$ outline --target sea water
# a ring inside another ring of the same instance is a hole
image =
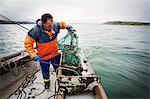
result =
[[[85,23],[75,23],[71,25],[77,30],[76,34],[77,32],[79,39],[79,46],[95,71],[97,75],[101,77],[101,82],[106,92],[106,93],[110,99],[122,99],[133,98],[146,99],[150,98],[149,93],[150,95],[150,27],[148,26],[132,26],[110,25],[102,25],[98,23],[89,24]],[[24,49],[24,40],[27,34],[27,31],[17,27],[17,25],[0,25],[0,57],[6,56],[10,54],[18,51],[22,49]],[[65,35],[67,31],[65,30],[61,30],[61,32],[58,37],[60,38],[64,36]],[[26,27],[30,29],[34,26],[33,24],[31,25],[23,25]]]

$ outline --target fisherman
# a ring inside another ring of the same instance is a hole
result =
[[[49,63],[51,62],[55,71],[55,73],[57,69],[60,61],[60,54],[58,53],[57,36],[61,28],[62,29],[66,29],[72,32],[73,28],[71,25],[67,25],[67,24],[63,22],[59,22],[59,23],[53,21],[53,16],[51,14],[47,13],[42,15],[40,21],[39,18],[36,22],[36,26],[33,27],[28,33],[27,37],[25,39],[25,47],[31,58],[36,61],[39,61],[40,63],[41,68],[44,81],[45,85],[45,89],[49,89],[50,84],[49,69],[50,64]],[[37,50],[37,54],[33,46],[35,41],[36,44]]]

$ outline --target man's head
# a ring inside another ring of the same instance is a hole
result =
[[[51,14],[45,13],[47,14],[43,14],[41,18],[44,28],[48,31],[50,31],[53,27],[53,18]]]

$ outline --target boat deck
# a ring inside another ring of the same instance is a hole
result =
[[[22,80],[23,78],[20,79],[9,86],[9,89],[3,91],[8,91],[8,90],[11,91],[9,90],[16,91],[12,88],[16,88],[13,86],[18,86],[18,81],[24,83],[21,83],[21,87],[18,88],[15,93],[11,95],[8,99],[31,99],[29,98],[34,99],[50,99],[54,97],[55,93],[55,89],[56,73],[52,71],[51,72],[50,80],[51,78],[50,84],[50,88],[49,90],[45,90],[44,87],[44,85],[42,77],[42,72],[40,71],[38,71],[35,75],[31,77],[31,79],[29,83],[24,81],[28,81],[26,80]],[[94,93],[92,92],[87,93],[89,94],[85,93],[74,95],[66,95],[65,99],[78,99],[76,98],[83,99],[92,99],[94,95]],[[6,99],[6,95],[5,98],[3,97],[0,99]],[[25,84],[29,84],[25,87],[24,89]],[[4,93],[6,92],[2,92]],[[27,77],[28,79],[28,76]]]
[[[50,66],[50,80],[51,78],[50,84],[50,88],[49,90],[45,90],[44,88],[44,84],[41,70],[38,68],[40,67],[38,62],[30,61],[30,62],[25,64],[29,69],[26,71],[31,71],[29,74],[27,74],[19,79],[8,86],[1,90],[0,91],[1,95],[0,99],[7,99],[5,98],[12,99],[49,99],[53,98],[54,99],[58,99],[53,97],[57,96],[55,95],[61,94],[61,95],[63,94],[56,91],[58,87],[56,78],[57,80],[56,73],[54,71],[53,66]],[[88,70],[82,72],[82,77],[94,77],[96,76],[95,73],[91,67],[88,61],[84,58],[80,52],[82,64],[84,70]],[[65,99],[78,99],[76,98],[83,99],[93,99],[94,95],[94,90],[93,92],[89,92],[81,93],[73,95],[71,95],[65,94]],[[31,67],[36,67],[36,71],[38,69],[39,71],[35,73],[35,68],[32,70],[31,69]],[[95,99],[99,99],[98,95]],[[20,71],[21,74],[21,72],[23,73],[25,71]],[[104,98],[102,99],[106,99],[108,98]],[[12,79],[14,79],[13,77]],[[4,81],[3,83],[5,83]]]

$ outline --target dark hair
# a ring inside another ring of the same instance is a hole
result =
[[[44,13],[41,17],[42,23],[46,23],[48,19],[49,19],[53,18],[51,14],[47,13],[45,15]]]
[[[41,19],[37,19],[36,22],[37,25],[40,20],[41,22]]]

